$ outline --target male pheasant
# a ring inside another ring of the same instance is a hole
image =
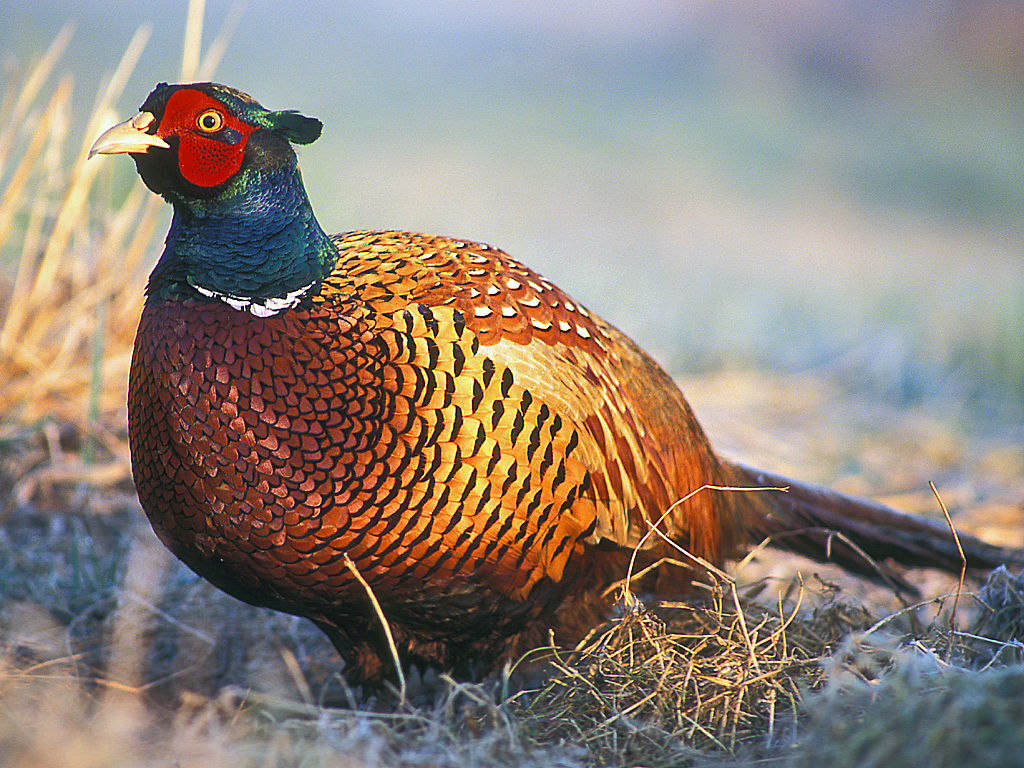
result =
[[[675,551],[650,528],[713,565],[770,535],[773,544],[875,575],[873,559],[959,570],[961,560],[945,526],[742,466],[716,456],[674,381],[632,341],[517,260],[482,243],[403,232],[352,232],[328,238],[311,210],[291,145],[313,142],[322,123],[292,111],[272,112],[237,90],[211,83],[157,86],[135,117],[105,132],[91,154],[130,153],[145,184],[174,206],[165,249],[150,278],[131,365],[128,410],[133,473],[141,503],[161,540],[192,569],[238,599],[311,618],[332,639],[354,680],[375,681],[392,672],[386,644],[366,587],[377,597],[403,658],[479,674],[550,627],[566,640],[606,605],[600,593],[625,575],[635,549],[641,567]],[[981,570],[1021,556],[962,535],[969,566]],[[667,567],[649,587],[665,597],[681,597],[690,575]],[[727,492],[704,486],[787,486],[790,492]]]

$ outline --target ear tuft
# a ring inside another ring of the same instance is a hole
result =
[[[304,116],[293,110],[271,112],[270,119],[272,130],[293,143],[300,144],[308,144],[320,137],[323,125],[320,120]]]

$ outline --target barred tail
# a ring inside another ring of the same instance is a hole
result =
[[[729,483],[738,487],[785,488],[789,489],[731,494],[748,533],[748,539],[755,544],[767,538],[772,546],[825,562],[834,562],[849,571],[877,580],[893,583],[905,591],[916,592],[886,561],[891,560],[906,566],[935,568],[954,573],[961,572],[963,561],[954,535],[947,524],[898,511],[873,501],[854,497],[722,459],[723,469]],[[1024,564],[1024,551],[991,545],[969,534],[957,532],[969,572],[984,573],[1002,564]]]

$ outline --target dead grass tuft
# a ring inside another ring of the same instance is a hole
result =
[[[632,601],[619,617],[597,630],[568,655],[551,648],[553,674],[526,709],[526,720],[540,738],[585,744],[597,761],[628,765],[673,765],[709,751],[728,755],[751,744],[768,749],[789,735],[796,723],[802,689],[815,686],[822,676],[818,660],[834,633],[830,613],[797,619],[799,605],[771,610],[758,603],[728,595],[733,586],[727,583],[724,589],[715,589],[705,605],[664,605],[655,613]]]

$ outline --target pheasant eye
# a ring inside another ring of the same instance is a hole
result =
[[[213,133],[220,130],[224,124],[224,117],[220,111],[213,109],[209,109],[200,114],[197,119],[197,125],[200,130],[207,133]]]

